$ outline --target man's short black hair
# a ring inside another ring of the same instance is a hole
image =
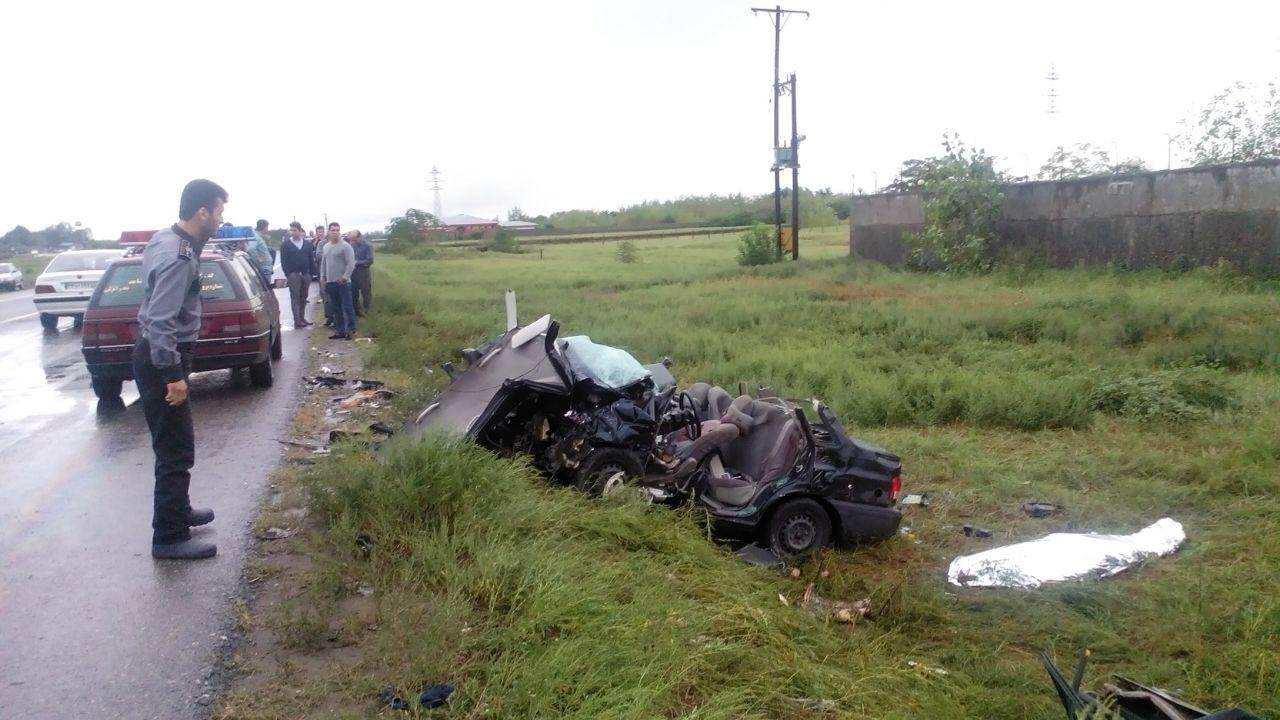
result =
[[[337,228],[340,229],[340,225],[341,224],[336,221],[332,222],[330,222],[328,228],[331,229]]]
[[[290,229],[295,230],[299,230],[299,231],[303,230],[301,223],[296,221],[294,221],[289,224]]]
[[[202,179],[197,179],[190,182],[184,187],[180,201],[179,218],[184,221],[192,219],[200,209],[204,208],[212,212],[218,200],[227,202],[228,194],[223,188],[210,180]]]
[[[255,229],[259,231],[266,230],[269,226],[269,222],[265,219],[259,219],[256,224]]]

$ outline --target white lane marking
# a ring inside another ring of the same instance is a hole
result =
[[[34,317],[40,313],[36,312],[33,312],[28,314],[15,317],[3,320],[0,320],[0,324],[3,324],[20,320],[29,318]]]

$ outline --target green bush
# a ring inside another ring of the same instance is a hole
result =
[[[498,230],[489,244],[489,249],[496,252],[509,253],[517,253],[521,252],[517,241],[513,234],[506,230]]]
[[[771,264],[779,261],[775,234],[771,227],[762,223],[756,223],[739,238],[738,263],[743,266],[754,266]]]
[[[639,258],[635,244],[630,240],[624,240],[617,245],[616,256],[618,261],[624,264],[630,264],[638,262]]]
[[[1089,398],[1090,404],[1094,409],[1111,415],[1145,421],[1165,422],[1172,424],[1189,424],[1206,420],[1212,411],[1221,411],[1235,406],[1238,402],[1231,390],[1219,380],[1208,375],[1179,372],[1174,371],[1143,375],[1129,374],[1107,380],[1095,387]]]
[[[1003,198],[1000,175],[994,168],[994,159],[981,150],[970,151],[959,139],[944,136],[943,146],[947,154],[925,161],[920,186],[925,193],[926,228],[920,232],[903,235],[908,252],[908,266],[913,269],[961,273],[989,272],[995,265],[990,245]]]
[[[1251,328],[1247,331],[1224,331],[1217,329],[1205,337],[1166,347],[1156,355],[1156,362],[1166,367],[1191,366],[1238,371],[1261,370],[1274,370],[1280,367],[1280,323],[1270,323],[1260,328]]]

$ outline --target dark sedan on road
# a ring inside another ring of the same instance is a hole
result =
[[[225,245],[214,243],[205,248],[200,265],[202,321],[193,361],[193,370],[197,372],[248,367],[251,382],[258,387],[270,387],[273,383],[272,361],[281,358],[282,347],[279,305],[274,294],[243,252],[234,251]],[[96,395],[103,399],[119,398],[124,380],[132,380],[131,352],[138,335],[137,315],[143,298],[145,281],[141,251],[136,252],[111,264],[93,294],[84,317],[82,349]]]

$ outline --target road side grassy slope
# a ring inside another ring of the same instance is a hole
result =
[[[1280,325],[1275,288],[1216,268],[1177,275],[1090,270],[955,279],[902,273],[847,260],[846,229],[808,236],[803,261],[748,271],[735,266],[733,237],[643,240],[635,265],[616,261],[614,244],[556,246],[518,255],[449,250],[420,260],[379,256],[372,364],[410,388],[401,399],[408,410],[440,385],[439,363],[501,330],[503,289],[517,290],[522,322],[553,312],[567,333],[626,348],[645,362],[669,355],[681,382],[770,384],[789,397],[825,397],[854,433],[902,454],[907,492],[928,492],[933,504],[906,513],[910,533],[876,547],[828,552],[792,579],[742,564],[707,540],[697,514],[665,512],[626,498],[597,502],[541,483],[524,466],[463,445],[435,442],[398,449],[386,465],[357,454],[321,467],[311,478],[315,508],[330,530],[317,549],[324,569],[300,602],[322,616],[356,580],[373,584],[379,604],[377,630],[363,635],[361,660],[287,698],[290,717],[321,706],[315,697],[369,698],[381,684],[448,682],[458,687],[449,716],[547,718],[1058,717],[1058,710],[1036,654],[1047,647],[1067,665],[1078,647],[1092,650],[1089,687],[1113,671],[1176,689],[1208,707],[1239,703],[1265,716],[1280,716],[1280,409],[1277,401]],[[959,589],[945,583],[945,568],[954,555],[1057,531],[1131,532],[1165,515],[1183,522],[1189,540],[1179,554],[1111,579],[1028,591]],[[824,598],[872,601],[868,618],[853,626],[829,623],[795,606],[809,581]],[[1061,502],[1067,512],[1042,521],[1024,517],[1018,506],[1031,498]],[[994,541],[963,537],[963,523],[995,529]],[[264,718],[284,706],[263,702]]]

